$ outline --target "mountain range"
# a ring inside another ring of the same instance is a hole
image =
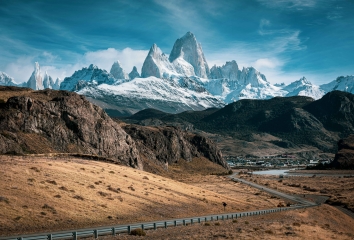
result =
[[[278,97],[263,100],[253,99],[244,99],[231,103],[220,109],[214,108],[201,111],[188,111],[176,114],[165,113],[154,109],[146,109],[124,119],[123,121],[141,125],[169,126],[174,125],[193,132],[197,132],[201,130],[216,141],[225,155],[243,155],[250,154],[258,156],[281,154],[285,152],[309,154],[305,157],[312,157],[319,153],[335,153],[337,149],[336,143],[340,139],[354,133],[354,95],[343,91],[331,91],[318,100],[304,96]]]
[[[282,84],[271,84],[264,75],[252,67],[243,67],[241,70],[235,60],[229,61],[222,66],[215,66],[209,67],[200,44],[193,33],[189,32],[182,37],[176,40],[169,55],[163,53],[157,45],[153,44],[143,64],[140,75],[135,66],[129,74],[124,71],[119,61],[114,62],[109,72],[92,64],[77,71],[71,76],[65,78],[61,83],[59,78],[54,82],[47,72],[42,77],[39,64],[35,63],[34,71],[28,81],[22,84],[16,84],[13,79],[4,73],[0,72],[0,85],[27,87],[37,90],[47,88],[74,91],[87,97],[91,101],[105,109],[108,113],[114,116],[127,116],[147,108],[153,108],[170,113],[177,113],[189,110],[201,110],[209,108],[219,108],[236,101],[243,99],[268,99],[276,97],[307,96],[318,100],[327,93],[336,90],[354,93],[354,76],[342,76],[329,83],[318,86],[313,84],[304,77],[288,85]]]

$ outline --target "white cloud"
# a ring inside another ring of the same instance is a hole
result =
[[[262,59],[258,59],[255,61],[253,66],[258,69],[260,70],[266,68],[268,68],[273,69],[282,66],[283,64],[282,62],[275,58],[271,59],[267,58],[260,58]]]
[[[264,5],[271,8],[286,8],[293,9],[302,10],[305,8],[311,8],[316,6],[319,0],[259,0],[257,1]]]
[[[119,60],[121,64],[123,69],[128,73],[129,73],[135,65],[140,73],[144,61],[148,53],[148,50],[135,50],[130,48],[126,48],[122,50],[118,50],[114,48],[107,48],[109,49],[89,52],[85,53],[83,57],[83,63],[87,65],[92,64],[96,65],[100,68],[110,71],[111,65],[112,67],[113,62]]]

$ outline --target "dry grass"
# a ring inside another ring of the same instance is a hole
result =
[[[38,158],[22,156],[0,156],[0,235],[48,231],[118,224],[201,215],[224,212],[222,202],[227,202],[226,212],[273,207],[278,203],[262,195],[258,196],[252,193],[252,189],[233,183],[224,177],[196,174],[190,178],[191,185],[142,171],[123,166],[102,162],[70,158]],[[187,162],[185,166],[191,166]],[[229,194],[232,188],[233,193]]]
[[[305,195],[308,199],[316,201],[316,196],[311,195],[319,195],[328,196],[329,198],[328,202],[333,205],[343,206],[349,209],[354,212],[354,177],[323,176],[311,176],[307,177],[293,176],[287,176],[281,181],[275,176],[266,176],[254,175],[250,177],[243,176],[247,179],[269,187],[278,189],[278,190],[292,194],[296,194]],[[321,171],[317,170],[315,171],[306,171],[306,173],[311,173],[316,174],[323,173],[331,173],[327,171]],[[344,173],[348,174],[348,171],[338,171],[335,173]]]
[[[261,239],[294,239],[298,240],[309,239],[338,239],[349,240],[354,238],[354,220],[348,216],[342,214],[339,210],[327,205],[321,205],[323,206],[312,208],[271,214],[267,215],[242,218],[235,222],[231,220],[219,221],[220,225],[216,225],[212,222],[205,224],[197,224],[186,226],[170,227],[166,229],[151,230],[147,230],[144,239],[148,240],[153,239],[175,240],[182,239]],[[117,239],[142,239],[134,236],[124,235],[113,237],[100,237],[100,239],[108,240]]]

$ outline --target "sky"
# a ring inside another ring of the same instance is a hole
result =
[[[304,76],[314,84],[328,83],[339,76],[354,75],[354,0],[239,0],[235,1],[225,0],[180,0],[176,1],[162,0],[87,0],[83,1],[51,0],[0,0],[0,70],[14,78],[17,84],[28,80],[34,68],[34,62],[38,61],[43,74],[45,70],[54,78],[64,78],[72,75],[74,71],[88,66],[92,63],[108,71],[115,60],[119,60],[124,70],[129,73],[135,65],[139,72],[150,48],[155,42],[168,56],[175,41],[189,31],[193,33],[201,44],[209,67],[216,65],[221,66],[227,61],[236,60],[240,68],[252,66],[264,74],[271,83],[290,83]]]

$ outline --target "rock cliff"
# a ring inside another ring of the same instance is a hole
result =
[[[228,165],[222,157],[221,151],[217,148],[216,144],[209,139],[199,135],[183,131],[179,128],[170,126],[164,127],[147,127],[136,125],[125,125],[123,128],[135,141],[142,155],[156,163],[168,164],[175,163],[182,159],[190,162],[195,157],[204,157],[215,163],[220,165],[227,169],[229,169]]]
[[[0,104],[0,153],[44,153],[53,152],[80,153],[97,155],[111,158],[130,166],[142,169],[139,154],[134,142],[128,134],[100,108],[87,101],[84,97],[72,92],[47,90],[38,91],[24,91],[17,96],[10,97],[7,101]],[[1,87],[0,92],[6,92],[7,87]]]
[[[354,169],[354,135],[351,135],[346,138],[338,141],[338,151],[332,164],[334,167],[344,169]]]

